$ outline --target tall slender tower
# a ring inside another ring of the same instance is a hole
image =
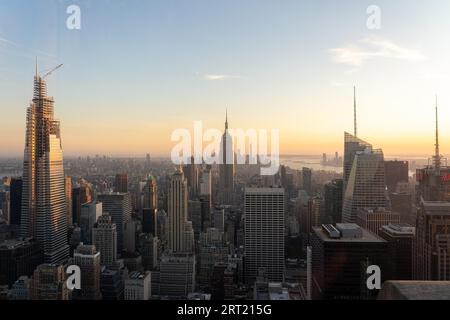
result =
[[[356,104],[356,88],[354,85],[354,136],[357,137],[357,121]]]
[[[228,130],[228,122],[227,113],[226,111],[225,130],[221,138],[220,157],[221,162],[219,165],[219,202],[229,204],[232,199],[232,194],[234,190],[234,177],[235,173],[234,158],[233,145],[232,138]]]
[[[179,252],[188,252],[193,248],[187,236],[189,233],[189,225],[187,219],[188,200],[187,181],[181,169],[179,170],[172,175],[168,192],[168,211],[169,233],[169,250],[174,253]]]
[[[435,111],[435,115],[436,119],[435,126],[436,124],[435,143],[435,154],[433,163],[438,174],[440,173],[441,159],[442,158],[440,154],[439,143],[439,139],[438,120],[438,109],[437,100],[437,96],[436,94]]]
[[[45,263],[57,263],[64,262],[69,257],[69,247],[67,241],[67,230],[68,226],[67,215],[67,208],[65,192],[65,180],[63,166],[63,157],[60,130],[60,122],[54,119],[54,99],[47,96],[45,77],[41,77],[38,73],[36,63],[36,74],[34,78],[34,93],[32,102],[27,110],[26,136],[25,141],[23,173],[21,231],[23,237],[35,237],[43,249]]]

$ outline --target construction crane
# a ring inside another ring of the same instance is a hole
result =
[[[55,67],[51,70],[46,73],[46,74],[42,76],[42,79],[44,79],[50,75],[55,71],[61,67],[63,66],[63,64],[59,64],[59,65]]]

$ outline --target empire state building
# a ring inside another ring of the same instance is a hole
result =
[[[234,189],[234,183],[235,169],[234,160],[233,143],[232,138],[228,130],[228,118],[226,113],[225,130],[222,136],[220,148],[220,159],[221,163],[219,165],[219,203],[225,204],[229,204],[232,202],[232,198]]]
[[[67,241],[67,234],[68,224],[66,211],[67,209],[65,197],[65,183],[63,165],[63,157],[59,121],[54,119],[54,101],[52,97],[48,97],[45,79],[51,72],[42,77],[38,74],[36,66],[36,74],[34,78],[34,90],[33,99],[27,110],[25,145],[24,153],[21,225],[21,236],[26,237],[33,237],[37,239],[44,253],[44,262],[49,263],[62,263],[69,257],[69,247]]]

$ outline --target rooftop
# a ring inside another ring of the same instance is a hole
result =
[[[450,300],[450,281],[386,281],[383,285],[378,296],[378,300]]]
[[[333,238],[329,237],[328,233],[321,227],[313,227],[313,231],[322,241],[327,242],[339,242],[346,243],[344,242],[355,243],[376,243],[385,242],[385,240],[372,233],[365,229],[359,227],[362,233],[360,237],[343,237],[337,238],[333,237]],[[352,230],[348,228],[354,228],[355,224],[337,224],[340,225],[337,229],[346,230]]]

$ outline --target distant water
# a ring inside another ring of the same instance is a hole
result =
[[[333,171],[331,172],[342,173],[343,171],[343,166],[326,166],[322,164],[322,158],[318,156],[281,156],[280,159],[281,164],[285,165],[293,169],[300,170],[304,167],[310,168],[314,170]]]

